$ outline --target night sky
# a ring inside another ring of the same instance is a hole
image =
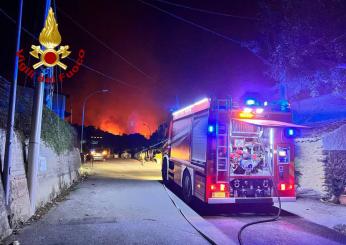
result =
[[[256,57],[238,43],[220,37],[170,16],[136,0],[110,1],[60,0],[52,3],[57,9],[56,15],[62,37],[62,45],[69,45],[72,51],[71,58],[76,59],[80,47],[86,50],[85,64],[103,74],[104,76],[83,67],[72,79],[59,83],[59,91],[69,95],[67,112],[72,104],[73,116],[73,123],[80,123],[83,98],[92,91],[106,88],[111,90],[110,93],[97,95],[88,101],[86,115],[86,125],[92,125],[115,134],[139,132],[148,135],[147,123],[153,132],[158,125],[166,119],[170,109],[177,105],[181,107],[207,96],[227,96],[238,97],[247,91],[256,91],[271,87],[275,83],[264,76],[265,65]],[[258,7],[255,1],[202,0],[170,1],[192,7],[251,18],[238,18],[208,14],[170,5],[154,0],[147,0],[147,2],[165,10],[236,40],[243,41],[254,40],[258,34],[256,18]],[[0,75],[8,79],[12,80],[13,60],[15,51],[16,25],[0,12],[0,25],[2,32],[0,55]],[[44,1],[31,0],[24,3],[23,27],[38,37],[43,24]],[[0,8],[17,20],[18,8],[18,1],[1,1]],[[21,46],[29,59],[30,44],[40,44],[23,31]],[[99,43],[75,24],[78,23],[98,38]],[[30,87],[30,83],[22,74],[19,78],[19,83]],[[102,42],[124,58],[122,59],[100,44]],[[63,60],[70,67],[74,65],[72,61]],[[74,24],[66,15],[73,17]],[[125,59],[133,65],[125,63]],[[35,62],[31,59],[31,65]],[[122,83],[114,80],[119,79]]]

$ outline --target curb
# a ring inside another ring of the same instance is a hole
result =
[[[172,192],[168,189],[167,190],[167,191],[170,196],[181,210],[189,221],[198,229],[204,234],[211,239],[217,244],[230,244],[234,245],[238,244],[236,243],[220,231],[213,225],[204,219],[186,204]]]

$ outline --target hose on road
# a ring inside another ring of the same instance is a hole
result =
[[[214,245],[218,244],[215,241],[200,230],[187,218],[181,209],[176,203],[170,195],[165,185],[163,183],[162,185],[168,196],[171,201],[175,207],[180,213],[183,217],[198,233],[211,244]]]
[[[238,232],[237,236],[239,244],[242,245],[244,245],[243,241],[241,236],[243,231],[248,227],[257,224],[264,223],[277,221],[280,217],[282,209],[281,208],[281,201],[279,193],[277,187],[277,183],[274,177],[273,178],[273,174],[271,171],[271,177],[274,189],[278,198],[279,207],[277,215],[273,218],[256,221],[248,223],[242,226]]]

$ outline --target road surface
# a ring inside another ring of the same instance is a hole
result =
[[[173,205],[164,188],[158,180],[161,178],[160,167],[153,163],[142,165],[136,160],[115,160],[106,162],[95,162],[93,167],[83,167],[83,171],[88,171],[92,175],[77,186],[76,190],[72,191],[64,200],[54,207],[40,220],[25,227],[16,235],[9,238],[6,244],[16,240],[22,245],[49,245],[66,244],[70,245],[131,244],[181,244],[185,243],[192,244],[209,244],[206,240],[185,220]]]
[[[182,216],[173,205],[166,192],[159,181],[161,179],[160,166],[154,163],[145,163],[143,167],[137,160],[113,160],[105,162],[95,162],[93,169],[88,165],[82,169],[92,175],[87,180],[78,185],[77,189],[67,196],[67,199],[56,206],[51,210],[39,221],[25,227],[18,235],[12,236],[9,241],[18,240],[22,244],[141,244],[209,244]],[[315,224],[288,212],[283,212],[281,219],[275,222],[255,225],[246,229],[243,234],[244,244],[254,245],[263,244],[293,245],[298,244],[324,244],[328,245],[339,244],[346,244],[346,237],[329,228]],[[237,240],[237,233],[242,225],[252,221],[272,217],[277,210],[252,208],[230,209],[225,206],[216,206],[213,211],[196,202],[192,207],[200,214],[202,218],[194,212],[190,212],[189,218],[195,221],[199,219],[203,221],[205,230],[216,230],[235,244]],[[180,191],[174,186],[171,190],[179,197]]]
[[[274,245],[293,245],[297,244],[302,245],[313,245],[317,244],[322,245],[346,244],[346,236],[328,228],[310,222],[294,214],[283,211],[279,220],[274,222],[258,224],[248,227],[243,231],[242,236],[244,244],[252,244],[265,245],[269,244]],[[262,210],[251,207],[251,212],[247,211],[250,208],[244,208],[233,210],[224,207],[220,207],[218,211],[213,212],[199,211],[199,214],[214,225],[225,234],[234,241],[237,241],[237,234],[242,225],[247,223],[259,220],[271,218],[278,212],[277,208]]]
[[[282,210],[280,218],[278,221],[259,224],[254,225],[247,228],[243,231],[242,236],[244,244],[255,245],[298,245],[331,245],[346,244],[346,236],[331,229],[311,222],[292,213]],[[226,205],[218,205],[211,208],[201,204],[199,201],[195,202],[190,206],[201,216],[216,227],[233,241],[238,242],[237,236],[239,231],[242,226],[250,222],[267,219],[275,217],[278,212],[277,207],[260,207],[256,206],[238,207],[230,207]],[[180,191],[176,186],[171,188],[174,193],[182,199]]]

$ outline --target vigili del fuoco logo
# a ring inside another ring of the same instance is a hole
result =
[[[30,55],[40,60],[33,65],[33,69],[25,64],[25,57],[23,54],[23,49],[19,50],[16,55],[19,57],[19,71],[25,74],[33,80],[35,76],[35,70],[42,66],[49,67],[47,68],[58,66],[64,70],[67,70],[67,65],[62,62],[61,60],[67,57],[72,53],[69,50],[69,45],[60,46],[58,50],[54,49],[59,46],[62,40],[58,29],[58,25],[55,18],[52,8],[50,8],[48,15],[45,22],[45,25],[41,32],[39,36],[39,42],[41,46],[32,45]],[[71,78],[78,72],[80,67],[84,63],[85,51],[81,48],[78,53],[78,57],[75,62],[75,63],[71,69],[65,72],[61,72],[58,76],[58,81],[63,82],[67,78]],[[41,82],[52,83],[56,82],[55,77],[46,77],[41,72],[37,77],[37,81]]]

